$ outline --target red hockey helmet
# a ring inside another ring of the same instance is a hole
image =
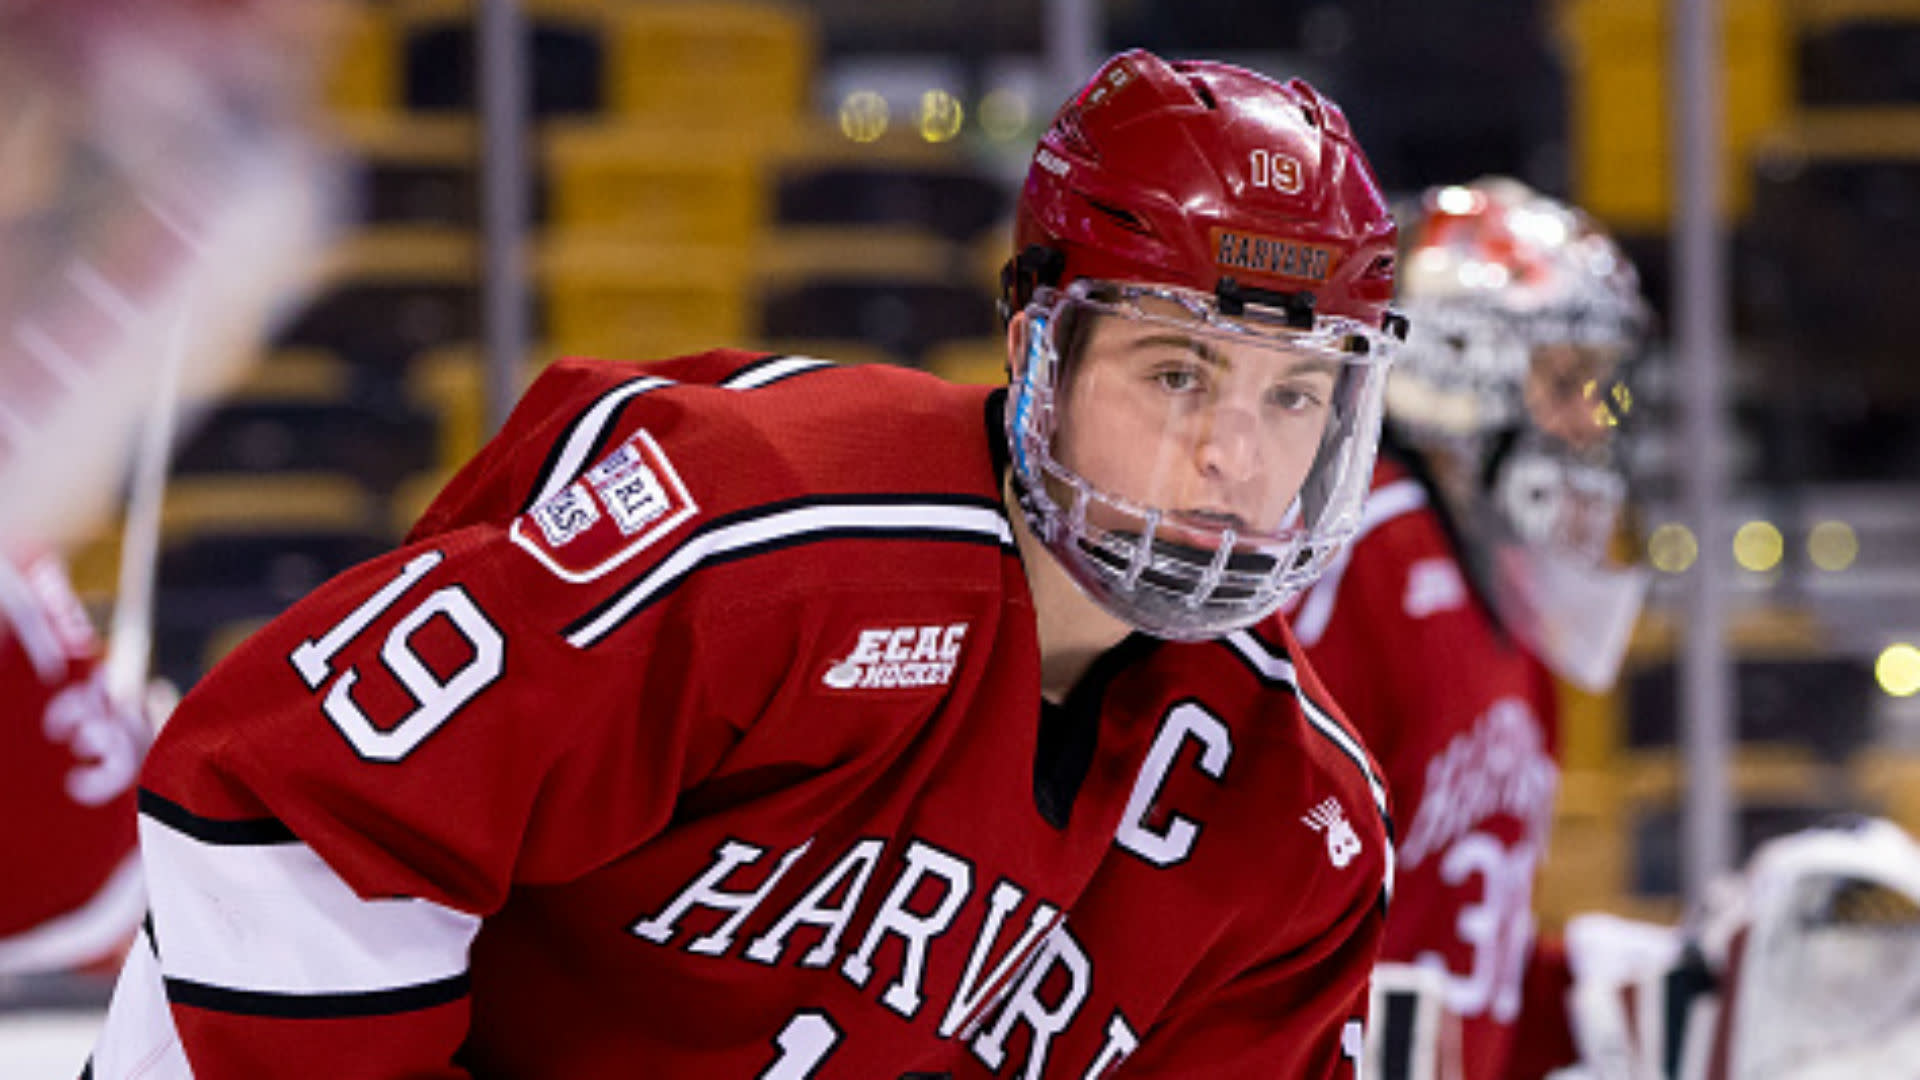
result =
[[[1008,299],[1017,311],[1034,283],[1062,286],[1079,277],[1171,284],[1212,293],[1222,279],[1286,294],[1312,294],[1311,310],[1382,326],[1394,287],[1395,222],[1341,110],[1300,78],[1283,83],[1225,63],[1165,60],[1138,49],[1113,58],[1060,110],[1038,145],[1016,208],[1015,251],[1023,256]],[[1037,246],[1052,255],[1025,254]]]
[[[1405,321],[1390,312],[1396,232],[1390,213],[1340,111],[1301,80],[1283,83],[1226,64],[1175,62],[1135,50],[1113,58],[1061,109],[1037,148],[1019,201],[1013,258],[1003,276],[1006,310],[1022,312],[1007,423],[1017,488],[1027,523],[1088,595],[1139,630],[1174,639],[1212,638],[1259,621],[1315,577],[1356,529],[1377,446],[1387,363]]]

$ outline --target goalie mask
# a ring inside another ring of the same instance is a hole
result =
[[[1423,196],[1401,272],[1401,297],[1414,327],[1387,390],[1388,420],[1405,441],[1452,464],[1443,486],[1461,523],[1480,540],[1482,565],[1504,622],[1558,673],[1591,690],[1605,689],[1614,679],[1646,585],[1644,573],[1608,564],[1629,491],[1617,443],[1631,401],[1624,375],[1645,331],[1647,316],[1633,267],[1613,242],[1584,214],[1507,178],[1432,189]]]
[[[1313,579],[1355,531],[1376,453],[1388,358],[1405,322],[1389,312],[1395,229],[1367,165],[1337,108],[1300,80],[1282,84],[1225,64],[1171,63],[1137,50],[1111,59],[1059,113],[1038,147],[1019,201],[1016,257],[1003,275],[1006,311],[1019,313],[1007,421],[1015,483],[1027,523],[1081,588],[1111,613],[1148,633],[1177,641],[1209,638],[1252,625]]]

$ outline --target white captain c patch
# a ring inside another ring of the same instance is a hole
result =
[[[571,483],[536,503],[510,526],[510,539],[563,579],[575,583],[592,581],[625,562],[693,516],[698,509],[667,456],[647,432],[640,429]]]

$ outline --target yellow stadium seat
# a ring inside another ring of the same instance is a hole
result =
[[[780,288],[802,279],[853,277],[893,277],[908,280],[951,278],[961,253],[952,243],[927,230],[909,226],[793,226],[767,230],[755,246],[751,265],[756,283],[763,288]]]
[[[954,382],[981,385],[1000,385],[1007,381],[1007,347],[1005,338],[999,336],[956,340],[935,345],[929,348],[922,365],[933,373]]]
[[[339,357],[326,349],[310,348],[273,349],[249,366],[227,392],[226,400],[253,400],[339,402],[346,401],[350,393],[352,373],[349,366]]]
[[[1664,229],[1670,215],[1677,156],[1670,152],[1666,121],[1668,97],[1666,4],[1657,0],[1574,0],[1562,6],[1568,70],[1569,120],[1575,202],[1618,229]],[[1723,123],[1726,160],[1736,165],[1723,170],[1721,207],[1729,219],[1745,216],[1752,198],[1751,172],[1742,167],[1755,140],[1786,116],[1794,95],[1786,0],[1732,0],[1721,7]]]
[[[691,129],[727,128],[760,132],[776,139],[806,110],[813,66],[813,27],[800,5],[742,0],[659,0],[620,6],[615,14],[609,93],[610,110],[623,118],[663,120]]]
[[[559,354],[644,359],[745,342],[749,320],[743,260],[739,252],[724,248],[651,245],[598,237],[554,235],[540,244],[536,272],[545,302],[547,339]]]
[[[383,4],[339,2],[325,4],[327,16],[328,60],[322,75],[321,96],[329,112],[337,114],[360,114],[388,112],[397,108],[403,80],[399,36],[391,8]]]
[[[1854,789],[1872,812],[1893,820],[1914,835],[1920,836],[1920,753],[1910,750],[1873,748],[1861,751],[1850,763],[1848,769]]]
[[[163,502],[161,535],[169,541],[207,532],[262,532],[319,529],[361,529],[380,522],[376,501],[349,476],[324,473],[282,473],[274,474],[219,474],[176,478],[170,482]]]
[[[603,125],[558,124],[545,136],[543,151],[549,183],[549,221],[556,229],[601,231],[658,243],[746,246],[766,221],[765,196],[756,149],[727,133],[677,132]]]
[[[391,498],[389,509],[389,526],[394,536],[403,538],[419,519],[440,491],[453,477],[455,469],[447,468],[418,473],[402,483]]]
[[[848,339],[773,339],[753,341],[751,348],[785,356],[819,359],[842,365],[887,364],[902,364],[903,358],[870,342]]]
[[[1621,786],[1613,771],[1602,769],[1569,769],[1562,775],[1549,845],[1540,869],[1535,905],[1544,927],[1557,927],[1574,914],[1596,910],[1619,911],[1629,898],[1631,838]]]
[[[441,467],[453,468],[479,451],[487,436],[486,373],[477,347],[467,344],[437,347],[418,355],[408,366],[406,381],[409,398],[439,418],[439,435],[436,459]],[[534,370],[532,364],[522,364],[523,372]]]
[[[202,647],[200,661],[202,671],[209,670],[243,642],[270,622],[272,618],[264,616],[255,616],[235,619],[225,622],[214,628],[208,633]]]

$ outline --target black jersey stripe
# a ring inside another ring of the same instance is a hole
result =
[[[166,993],[171,1003],[235,1015],[293,1019],[328,1019],[382,1016],[423,1010],[460,1000],[470,992],[470,975],[463,973],[427,983],[375,991],[313,994],[234,989],[171,977],[165,979]]]
[[[1247,629],[1229,634],[1225,640],[1244,664],[1268,685],[1288,689],[1298,699],[1311,726],[1353,762],[1367,780],[1383,819],[1389,820],[1384,785],[1372,766],[1358,736],[1335,718],[1331,709],[1311,697],[1299,683],[1293,661],[1285,652]]]
[[[1292,659],[1284,652],[1248,630],[1239,630],[1224,638],[1231,651],[1264,682],[1290,690],[1299,702],[1310,727],[1333,745],[1356,766],[1366,782],[1387,835],[1386,865],[1387,869],[1383,897],[1390,900],[1395,870],[1396,830],[1389,810],[1386,786],[1372,765],[1358,737],[1335,718],[1332,711],[1312,698],[1301,686]]]
[[[564,433],[551,445],[533,486],[521,508],[523,514],[573,481],[583,469],[600,458],[619,426],[619,417],[634,397],[675,383],[659,376],[641,376],[626,381],[602,393],[595,401],[577,414]],[[803,357],[771,355],[748,362],[720,381],[719,386],[736,390],[757,389],[807,372],[835,366],[828,361]]]
[[[562,633],[575,647],[589,648],[639,612],[670,593],[700,566],[718,564],[806,544],[842,539],[914,540],[988,544],[1012,550],[1014,541],[1001,504],[983,496],[886,494],[812,497],[762,505],[710,519],[688,535],[647,572],[568,625]]]
[[[574,479],[582,469],[595,460],[616,427],[619,414],[629,399],[673,383],[669,380],[654,376],[640,376],[626,381],[604,392],[591,404],[577,414],[560,438],[554,441],[524,504],[520,507],[523,513],[555,494]]]
[[[140,813],[176,831],[208,844],[228,846],[269,845],[297,843],[298,839],[291,829],[275,818],[233,819],[214,819],[200,816],[146,788],[140,788],[137,793],[137,808]]]

